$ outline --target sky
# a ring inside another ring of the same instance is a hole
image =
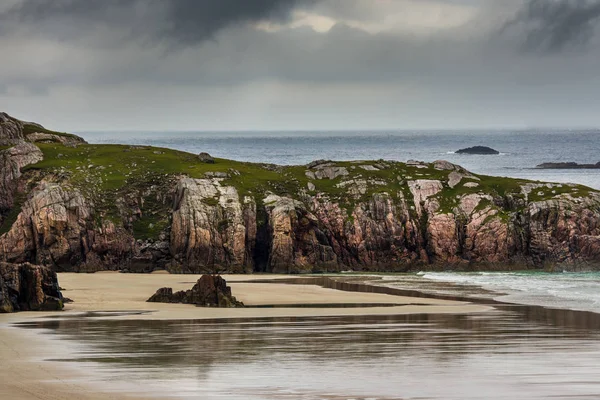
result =
[[[39,122],[50,128],[71,131],[120,130],[311,130],[416,129],[489,129],[549,127],[564,128],[600,127],[600,0],[1,0],[0,5],[0,110],[22,119]]]

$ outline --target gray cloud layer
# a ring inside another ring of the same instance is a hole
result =
[[[0,18],[1,25],[13,27],[17,24],[29,24],[43,32],[57,35],[74,33],[83,34],[98,26],[120,29],[129,33],[130,37],[155,42],[164,42],[168,45],[183,46],[194,45],[213,37],[215,33],[232,25],[263,20],[285,21],[292,10],[299,6],[313,4],[316,0],[254,0],[248,1],[228,0],[26,0],[7,10]],[[70,29],[66,32],[61,24],[67,25]]]
[[[335,0],[224,0],[23,0],[0,15],[0,30],[6,33],[24,24],[44,35],[54,36],[59,39],[66,40],[95,33],[94,28],[107,28],[119,30],[129,39],[139,39],[147,43],[162,43],[168,46],[182,47],[197,45],[208,39],[213,39],[215,34],[223,29],[245,23],[264,20],[285,21],[292,11],[300,7],[307,8],[319,3],[330,4],[324,8],[333,16],[370,19],[377,16],[371,15],[369,2],[347,0],[342,2]],[[555,52],[588,43],[594,36],[596,26],[600,18],[600,0],[525,0],[516,15],[504,24],[503,31],[515,30],[522,35],[522,50],[529,51]]]
[[[523,51],[558,52],[575,47],[579,48],[588,44],[595,34],[597,24],[600,18],[600,1],[596,0],[529,0],[515,17],[505,25],[504,29],[510,29],[514,27],[522,27],[525,31],[525,39],[523,43]]]
[[[162,123],[173,129],[213,128],[306,127],[433,127],[564,124],[581,126],[595,123],[596,94],[600,89],[600,48],[595,36],[600,0],[398,0],[375,2],[368,0],[14,0],[15,6],[0,8],[0,49],[3,55],[0,71],[0,108],[31,120],[51,120],[65,108],[73,111],[61,121],[77,120],[76,126],[105,129],[109,123],[141,130]],[[303,23],[288,25],[297,18],[325,18],[335,25],[329,30],[319,31]],[[155,110],[169,110],[182,125],[168,125]],[[402,24],[426,21],[429,30],[411,31]],[[267,21],[275,24],[277,29],[258,29],[256,23]],[[111,113],[111,118],[96,117],[93,111]],[[390,16],[399,17],[397,25],[386,25]],[[466,22],[444,24],[453,12],[455,20]],[[379,25],[385,28],[373,31],[365,28]],[[431,29],[437,20],[443,27]],[[410,17],[402,19],[403,9]]]

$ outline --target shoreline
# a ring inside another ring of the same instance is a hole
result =
[[[0,397],[23,400],[37,399],[58,400],[73,398],[88,400],[104,399],[108,398],[117,400],[143,398],[143,391],[122,393],[107,392],[86,383],[87,370],[70,366],[65,362],[49,361],[65,356],[61,351],[62,340],[42,332],[18,328],[15,324],[58,318],[91,318],[114,320],[174,320],[279,318],[292,317],[318,317],[425,314],[461,314],[491,312],[493,307],[468,302],[372,293],[351,292],[326,288],[313,284],[265,283],[266,280],[295,279],[285,275],[224,275],[235,296],[249,307],[228,309],[195,307],[191,305],[151,303],[145,302],[158,288],[168,286],[176,290],[189,289],[200,275],[142,274],[123,274],[116,272],[102,272],[93,274],[59,273],[59,280],[66,296],[75,302],[66,304],[63,312],[30,312],[2,315],[0,319],[0,359],[5,360],[0,371]],[[323,307],[325,303],[338,307]],[[380,306],[361,307],[361,304]]]

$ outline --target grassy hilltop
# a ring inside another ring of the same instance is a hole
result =
[[[524,198],[521,186],[531,182],[526,180],[476,175],[464,178],[460,185],[453,188],[447,185],[450,171],[438,170],[431,163],[421,166],[389,161],[348,161],[334,162],[335,166],[345,167],[350,174],[332,179],[310,179],[306,174],[307,166],[278,166],[265,164],[241,162],[216,158],[213,163],[203,162],[194,154],[168,149],[148,146],[104,145],[84,144],[69,148],[59,143],[37,143],[44,154],[44,161],[26,167],[25,172],[34,170],[53,174],[65,180],[95,202],[98,209],[104,216],[118,220],[119,216],[114,200],[129,194],[143,197],[147,188],[165,186],[173,179],[180,176],[188,176],[192,178],[225,177],[222,184],[234,186],[242,198],[251,195],[258,203],[269,193],[298,198],[301,192],[311,195],[319,193],[340,204],[350,212],[357,203],[367,201],[374,193],[385,192],[394,197],[402,196],[409,200],[412,196],[407,183],[410,180],[438,180],[444,183],[444,189],[437,195],[441,212],[451,212],[462,195],[473,193],[485,193],[502,199],[509,195],[515,198]],[[528,201],[537,201],[549,199],[563,193],[569,193],[575,197],[587,196],[592,189],[579,185],[563,185],[558,187],[535,189],[529,196]],[[152,224],[157,230],[167,221],[153,221],[152,215],[164,215],[151,195],[143,200],[150,211],[144,219],[136,224],[139,228]],[[364,180],[368,183],[366,192],[357,197],[348,195],[346,187],[339,183],[353,180]],[[138,229],[140,236],[147,236],[153,233]],[[477,183],[477,186],[464,185],[469,182]],[[158,209],[152,210],[153,202]]]

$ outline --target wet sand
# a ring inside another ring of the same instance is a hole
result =
[[[166,286],[178,290],[191,288],[199,276],[159,274],[125,274],[107,272],[92,274],[59,274],[59,281],[65,296],[73,300],[62,313],[24,313],[0,316],[0,357],[2,364],[0,371],[0,399],[36,399],[115,399],[146,398],[145,388],[131,383],[126,390],[107,391],[100,385],[92,385],[86,382],[85,372],[73,365],[47,360],[61,358],[68,350],[62,341],[52,340],[43,333],[16,328],[10,324],[21,322],[35,322],[59,318],[66,319],[90,312],[104,311],[110,313],[96,314],[95,320],[147,321],[232,319],[281,318],[357,317],[371,315],[446,314],[482,313],[492,309],[488,306],[455,301],[399,296],[375,293],[358,293],[329,289],[309,284],[291,285],[284,283],[267,283],[263,280],[289,279],[289,276],[262,275],[258,276],[224,276],[232,288],[233,294],[250,308],[232,309],[201,308],[188,305],[149,303],[145,302],[158,288]],[[360,307],[361,304],[378,306]]]
[[[545,313],[541,319],[529,313],[532,309],[504,305],[493,312],[458,314],[357,315],[353,316],[208,319],[184,320],[151,320],[80,318],[62,318],[27,322],[18,325],[24,333],[39,332],[53,343],[56,354],[49,363],[65,371],[78,369],[86,373],[86,388],[96,388],[119,398],[129,395],[146,398],[256,400],[388,400],[413,399],[444,400],[497,400],[600,399],[599,367],[597,361],[600,356],[600,332],[588,328],[588,322],[595,324],[594,319],[575,321],[561,320],[561,314]],[[71,376],[69,383],[81,384],[82,376]]]

